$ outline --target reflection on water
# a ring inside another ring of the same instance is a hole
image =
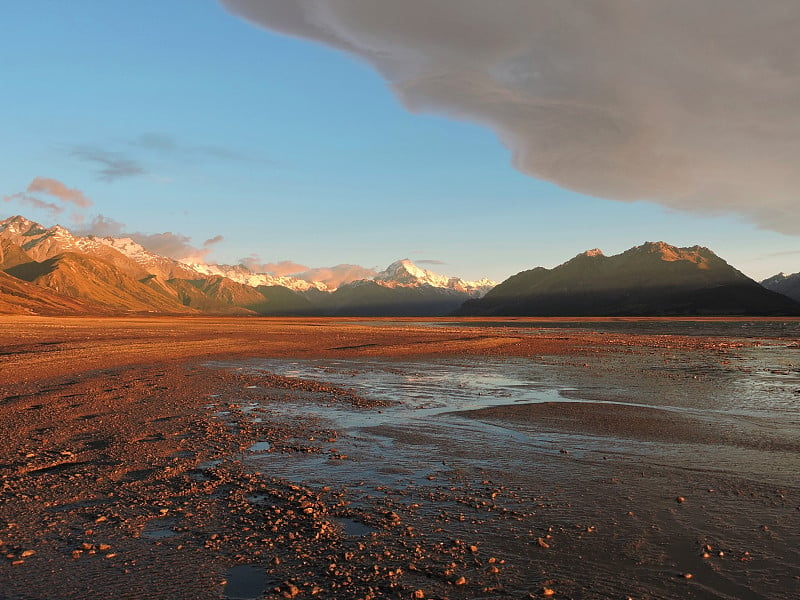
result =
[[[265,403],[260,412],[287,418],[315,416],[341,433],[335,447],[349,458],[334,465],[325,455],[299,457],[260,455],[250,459],[269,462],[271,471],[312,480],[324,470],[326,478],[340,470],[343,480],[356,476],[375,481],[419,480],[435,469],[449,469],[454,461],[518,468],[523,461],[529,467],[540,457],[568,448],[571,458],[591,461],[610,456],[635,457],[656,464],[739,474],[766,481],[793,481],[800,470],[800,367],[800,352],[787,344],[716,351],[653,350],[635,354],[611,353],[581,361],[475,357],[427,360],[256,360],[224,366],[333,383],[367,397],[392,401],[394,405],[379,409],[355,409],[349,406],[310,401]],[[590,401],[653,407],[696,420],[699,425],[716,427],[731,444],[703,440],[700,426],[696,443],[685,439],[678,443],[640,439],[622,434],[611,437],[549,427],[532,422],[521,426],[462,418],[458,413],[486,407],[525,403]]]
[[[223,596],[226,600],[256,600],[262,597],[269,586],[275,583],[268,576],[264,567],[257,565],[237,565],[228,570],[224,587]]]

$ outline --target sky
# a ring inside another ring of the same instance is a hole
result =
[[[0,132],[0,217],[21,214],[49,226],[58,223],[86,234],[131,235],[151,250],[174,256],[287,272],[346,265],[378,270],[403,257],[447,275],[500,280],[534,266],[552,267],[585,250],[600,247],[608,256],[648,241],[707,246],[740,270],[759,280],[778,272],[800,272],[800,167],[800,7],[795,0],[622,1],[430,0],[74,0],[3,1],[4,32],[0,39]]]

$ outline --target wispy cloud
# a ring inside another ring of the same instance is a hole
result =
[[[187,144],[166,133],[154,132],[149,132],[140,135],[130,143],[131,146],[153,152],[192,160],[213,159],[220,159],[230,161],[247,161],[252,160],[256,158],[225,147],[208,144]]]
[[[92,201],[85,196],[84,193],[77,189],[68,187],[60,181],[52,178],[37,176],[29,185],[27,189],[27,193],[42,193],[56,198],[63,202],[75,204],[83,209],[92,205]]]
[[[120,179],[142,175],[147,172],[140,162],[118,152],[111,151],[95,147],[83,146],[71,149],[71,155],[80,160],[92,164],[95,168],[99,179],[106,182],[112,182]]]
[[[788,251],[785,251],[769,253],[750,258],[745,260],[744,262],[754,262],[758,261],[769,260],[775,258],[786,256],[793,256],[800,255],[800,250],[792,250]]]
[[[800,235],[800,212],[797,208],[800,173],[796,163],[800,152],[800,46],[797,42],[800,5],[796,0],[761,0],[756,8],[753,3],[716,0],[666,2],[658,0],[583,2],[504,0],[501,8],[486,0],[407,0],[388,2],[357,0],[219,0],[229,11],[270,29],[320,42],[359,57],[380,72],[409,111],[444,114],[490,127],[511,152],[514,166],[525,173],[589,195],[624,201],[651,200],[679,210],[737,214],[765,228]]]
[[[92,201],[81,191],[75,188],[70,188],[62,182],[56,179],[38,176],[33,179],[24,192],[20,192],[4,196],[3,201],[9,203],[17,203],[45,211],[52,217],[62,214],[67,205],[75,205],[79,211],[92,205]],[[55,202],[41,199],[41,194],[57,201]],[[78,221],[82,218],[81,213],[77,212],[75,217]]]
[[[4,196],[2,201],[9,203],[16,203],[33,207],[33,208],[43,210],[49,213],[53,217],[63,213],[64,207],[51,202],[44,201],[32,195],[22,192],[13,194]]]
[[[65,150],[70,156],[93,167],[97,176],[100,180],[108,183],[132,177],[145,175],[156,176],[146,165],[156,160],[163,165],[175,160],[185,163],[199,163],[215,161],[252,162],[265,162],[262,158],[224,147],[211,144],[187,144],[166,133],[148,132],[127,141],[120,141],[100,145],[88,144],[69,147]],[[158,175],[161,180],[169,179]]]
[[[419,266],[420,264],[425,265],[446,265],[447,263],[443,261],[434,259],[420,259],[412,261]]]

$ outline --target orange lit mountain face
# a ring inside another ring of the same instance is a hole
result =
[[[67,297],[81,299],[109,310],[143,312],[182,313],[195,312],[174,299],[158,293],[151,288],[127,275],[115,265],[90,255],[67,252],[43,261],[17,265],[5,271],[11,275]]]
[[[466,302],[456,313],[462,315],[620,316],[693,315],[773,315],[800,314],[800,305],[786,297],[766,289],[729,265],[706,247],[679,248],[659,242],[646,243],[615,256],[607,257],[597,250],[588,251],[553,269],[537,268],[517,274],[494,288],[483,298]]]
[[[73,314],[105,314],[103,307],[72,298],[67,297],[30,283],[24,282],[0,270],[0,314],[62,315]]]
[[[597,249],[590,250],[551,270],[540,267],[515,275],[496,287],[487,279],[471,282],[423,270],[407,259],[396,262],[370,279],[354,281],[330,290],[325,284],[252,272],[241,266],[187,264],[151,253],[129,239],[79,237],[59,226],[48,228],[18,216],[0,221],[0,313],[82,314],[156,313],[167,314],[391,316],[492,315],[561,316],[654,315],[747,315],[800,314],[800,305],[781,294],[766,290],[704,247],[678,248],[662,242],[646,243],[610,258]],[[774,285],[787,285],[776,275]]]

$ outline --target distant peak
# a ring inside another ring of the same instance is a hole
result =
[[[19,234],[24,234],[33,231],[35,232],[46,231],[40,224],[30,220],[20,215],[15,215],[4,220],[0,221],[0,230],[4,231],[15,232]]]
[[[603,252],[599,248],[596,248],[585,251],[582,255],[584,256],[591,257],[601,256],[604,256]]]
[[[12,224],[25,225],[32,225],[36,224],[20,215],[16,215],[11,217],[10,217],[0,221],[0,226],[7,226]]]

